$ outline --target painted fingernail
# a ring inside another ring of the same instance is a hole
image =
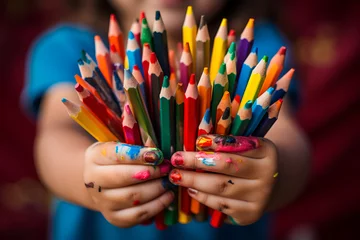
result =
[[[197,190],[190,188],[188,188],[188,193],[191,195],[195,195],[199,192]]]
[[[184,164],[184,159],[181,153],[180,152],[176,152],[171,158],[171,163],[175,166],[183,166]]]
[[[160,164],[163,160],[163,154],[160,150],[156,149],[149,151],[144,153],[143,157],[145,161],[146,162],[152,165],[156,165]]]
[[[179,171],[175,169],[170,173],[170,181],[175,184],[179,183],[181,181],[182,177],[180,171]]]
[[[162,180],[161,185],[162,183],[163,188],[166,190],[176,191],[178,188],[178,186],[173,184],[174,183],[171,183],[168,177],[163,177]]]
[[[171,170],[171,164],[169,160],[164,160],[164,162],[163,163],[159,165],[160,173],[161,175],[165,175],[169,173]]]
[[[207,148],[211,146],[212,144],[212,139],[208,137],[204,136],[202,136],[198,138],[196,144],[197,147],[200,148]]]
[[[150,171],[148,170],[144,170],[146,171],[141,171],[134,174],[133,177],[134,178],[140,180],[147,180],[150,176]]]

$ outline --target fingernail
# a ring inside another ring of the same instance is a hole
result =
[[[196,144],[197,147],[200,148],[207,148],[211,146],[212,144],[212,139],[208,137],[204,136],[202,136],[198,138]]]
[[[168,174],[171,170],[171,164],[169,160],[164,160],[164,162],[163,163],[159,165],[160,170],[160,174],[163,175],[164,175]]]
[[[156,149],[149,151],[144,153],[143,157],[145,161],[146,162],[152,165],[156,165],[160,164],[163,160],[163,154],[160,150]]]
[[[188,193],[191,195],[195,195],[199,192],[197,190],[190,188],[188,188]]]
[[[181,181],[182,177],[180,171],[179,171],[175,169],[170,173],[170,181],[175,184]]]
[[[163,188],[166,190],[176,191],[178,187],[179,186],[175,185],[171,182],[170,181],[168,177],[163,177],[162,180],[161,185],[162,183]]]
[[[171,159],[171,163],[175,166],[183,166],[184,164],[184,160],[182,154],[180,152],[176,152],[172,157]]]

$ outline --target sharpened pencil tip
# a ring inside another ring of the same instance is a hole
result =
[[[133,71],[139,71],[139,68],[137,64],[136,63],[133,67]]]
[[[195,74],[191,74],[189,82],[189,84],[195,84]]]
[[[268,56],[264,55],[262,59],[266,64],[268,61]]]
[[[203,118],[207,124],[209,124],[211,119],[211,113],[209,108],[207,109],[206,110],[204,114],[204,117]]]
[[[268,94],[272,95],[272,93],[273,93],[275,89],[272,87],[270,87],[267,91]]]
[[[169,83],[169,79],[167,75],[165,77],[164,75],[162,87],[164,88],[168,88],[170,84]]]
[[[205,67],[203,71],[204,74],[208,75],[209,73],[208,67]]]
[[[77,63],[78,61],[78,65],[84,65],[84,61],[82,59],[78,59]]]
[[[207,24],[205,18],[204,14],[203,16],[202,14],[200,21],[199,29],[200,29],[206,25]]]
[[[188,6],[187,8],[186,15],[192,15],[193,13],[193,11],[192,6]]]
[[[84,89],[78,82],[75,86],[75,90],[78,92],[82,92]]]
[[[221,22],[220,26],[225,27],[227,26],[227,19],[225,18],[223,18]]]
[[[219,73],[221,74],[225,74],[226,70],[226,64],[224,63],[222,63],[219,69]]]
[[[244,107],[245,109],[249,109],[252,108],[253,103],[250,99],[249,101],[247,101]]]
[[[129,79],[133,76],[132,75],[129,69],[124,69],[124,72],[125,80],[128,79]]]
[[[153,52],[150,54],[150,63],[155,64],[157,60],[156,54]]]
[[[148,23],[146,18],[143,18],[142,20],[142,24],[147,25]]]
[[[278,54],[281,55],[285,55],[287,50],[287,48],[283,46],[279,49]]]
[[[240,103],[240,95],[237,95],[235,96],[233,101],[235,101],[239,103]]]
[[[129,31],[128,38],[129,39],[131,40],[135,38],[134,34],[132,33],[134,32]]]
[[[190,49],[189,44],[190,43],[186,42],[183,48],[183,51],[188,52],[190,52]]]
[[[229,91],[225,91],[223,95],[224,98],[230,97],[230,95]]]
[[[246,24],[246,28],[254,28],[254,20],[255,22],[254,18],[250,18],[248,21],[247,26]]]
[[[143,11],[141,11],[140,14],[140,19],[142,19],[146,18],[145,12]]]
[[[233,29],[232,28],[229,32],[228,36],[236,36],[236,31]]]
[[[159,20],[161,17],[160,11],[158,9],[155,13],[155,20]]]
[[[228,52],[231,53],[235,52],[236,48],[236,43],[234,42],[233,41],[230,45]]]
[[[110,16],[110,20],[115,21],[116,21],[116,17],[115,14],[111,14]]]
[[[61,102],[62,101],[64,103],[68,101],[66,98],[62,98]]]
[[[224,112],[222,116],[222,119],[225,120],[229,118],[230,114],[230,107],[227,107]]]
[[[94,40],[97,41],[101,41],[101,39],[99,35],[95,35]]]
[[[130,107],[129,104],[125,104],[124,108],[126,113],[129,115],[132,115],[132,112]]]

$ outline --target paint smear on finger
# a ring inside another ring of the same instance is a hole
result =
[[[126,154],[131,160],[135,160],[139,155],[140,152],[143,147],[139,146],[126,144],[122,143],[118,144],[117,144],[115,148],[116,155],[122,160],[124,160],[124,154]]]
[[[137,173],[134,175],[133,174],[133,178],[140,180],[147,180],[150,176],[150,171],[148,170],[144,170],[146,171],[141,171]]]
[[[215,160],[218,160],[219,158],[217,153],[211,152],[205,152],[201,151],[196,154],[196,158],[201,161],[204,165],[209,166],[216,166]]]

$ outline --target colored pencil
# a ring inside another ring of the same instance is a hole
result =
[[[146,18],[143,18],[141,23],[141,36],[140,34],[141,45],[145,45],[143,44],[148,43],[152,51],[154,51],[153,38],[152,33],[148,24],[148,22]]]
[[[252,118],[246,130],[244,135],[247,136],[253,135],[252,134],[259,124],[262,118],[263,118],[269,107],[271,100],[272,93],[274,92],[274,88],[270,87],[267,91],[257,98],[252,107]]]
[[[137,121],[136,121],[134,116],[129,105],[127,103],[124,108],[123,119],[122,126],[123,124],[123,130],[125,138],[126,143],[141,146],[142,144],[139,127]]]
[[[283,101],[284,100],[280,99],[277,101],[269,107],[268,112],[266,113],[256,129],[255,130],[252,135],[258,137],[264,137],[276,121],[278,117]]]
[[[270,60],[269,65],[266,72],[266,76],[263,84],[261,89],[259,93],[259,96],[265,92],[269,87],[274,87],[274,86],[280,75],[283,69],[285,60],[286,51],[286,47],[281,47],[274,57]]]
[[[138,66],[136,65],[133,66],[132,74],[136,80],[139,84],[139,85],[144,102],[146,102],[147,97],[146,94],[146,88],[144,79],[142,75]]]
[[[185,93],[182,86],[182,83],[178,83],[177,86],[175,93],[175,121],[176,125],[175,130],[175,151],[182,151],[183,149],[184,142],[183,142],[184,122],[184,105]]]
[[[230,93],[227,91],[225,91],[216,109],[215,128],[216,130],[217,128],[217,124],[222,116],[224,112],[227,108],[231,108],[231,102]]]
[[[213,129],[213,127],[211,119],[211,115],[210,108],[208,108],[205,113],[200,123],[198,130],[198,136],[209,134],[211,134]]]
[[[131,32],[129,32],[127,46],[126,53],[128,60],[129,66],[128,68],[131,72],[132,70],[134,65],[137,65],[139,68],[143,76],[144,76],[144,71],[142,65],[141,49],[140,49],[139,45],[138,45],[133,33]]]
[[[243,108],[239,108],[233,122],[231,130],[231,134],[235,136],[243,136],[248,125],[252,117],[252,105],[253,105],[252,101],[249,100],[244,106]]]
[[[199,98],[199,119],[202,119],[206,111],[206,110],[210,108],[211,99],[211,95],[212,89],[209,76],[208,68],[206,67],[205,67],[202,74],[197,87],[198,88]]]
[[[155,16],[155,21],[153,27],[153,28],[154,50],[158,58],[160,65],[163,70],[164,74],[165,75],[169,77],[170,75],[170,69],[168,52],[168,48],[167,33],[165,27],[165,26],[161,17],[160,11],[156,11]]]
[[[193,72],[192,71],[192,67],[194,63],[193,64],[192,59],[189,47],[189,43],[185,43],[183,48],[182,55],[181,55],[179,67],[180,71],[180,83],[181,81],[186,92],[187,87],[189,82],[190,76]]]
[[[78,64],[80,72],[84,80],[92,86],[98,93],[102,101],[119,117],[121,117],[121,109],[120,104],[117,98],[110,87],[98,68],[96,66],[93,72],[90,68],[93,65],[89,64],[85,65],[85,62],[80,59],[79,61],[78,59]]]
[[[126,97],[125,92],[123,86],[123,84],[117,72],[118,71],[113,71],[113,91],[115,94],[120,104],[120,106],[122,110],[123,111],[126,100]]]
[[[250,100],[254,102],[257,97],[265,77],[266,66],[268,61],[268,57],[264,56],[253,70],[252,72],[249,80],[242,98],[241,99],[240,108],[242,108],[245,104],[245,103]]]
[[[115,45],[111,45],[110,48],[110,58],[112,63],[115,64],[123,64],[123,58],[122,60],[116,49]]]
[[[195,74],[191,74],[189,85],[185,93],[184,110],[184,151],[195,151],[195,144],[197,135],[198,125],[199,125],[198,112],[199,107],[198,104],[198,91],[196,85]],[[182,192],[181,210],[188,215],[190,212],[190,197],[186,190]]]
[[[142,24],[142,20],[145,18],[146,18],[145,12],[143,11],[141,11],[139,15],[139,23]],[[141,30],[140,33],[141,35]]]
[[[184,48],[186,43],[189,43],[190,51],[192,58],[192,68],[191,72],[195,74],[196,68],[196,41],[197,27],[195,17],[193,11],[192,6],[188,6],[187,9],[185,19],[182,27],[183,41]],[[184,88],[186,89],[185,85]]]
[[[236,88],[235,92],[233,96],[238,96],[242,98],[246,88],[252,72],[258,62],[257,51],[258,53],[258,48],[254,48],[250,54],[248,56],[242,65],[242,67],[240,71],[241,73],[239,74]]]
[[[216,127],[216,133],[219,134],[224,135],[228,135],[230,128],[232,122],[230,112],[230,107],[227,107],[223,113],[223,114],[219,120]]]
[[[142,64],[144,72],[144,77],[146,85],[149,81],[148,76],[148,74],[150,63],[150,56],[152,52],[148,43],[146,43],[143,45],[142,60]],[[146,87],[148,87],[147,84]]]
[[[175,73],[175,74],[177,73],[176,62],[176,54],[174,50],[170,49],[169,52],[169,59],[170,71],[171,73]]]
[[[245,28],[241,34],[240,38],[237,44],[237,65],[238,75],[241,73],[242,65],[245,60],[249,54],[252,48],[254,40],[254,19],[250,18]]]
[[[110,21],[109,25],[108,38],[109,44],[110,46],[113,45],[115,46],[116,50],[122,59],[123,60],[125,59],[124,38],[123,34],[121,30],[114,14],[113,14],[111,15],[110,16]]]
[[[123,85],[124,79],[124,65],[122,64],[113,64],[113,70],[116,71]]]
[[[160,94],[160,113],[161,139],[161,149],[166,159],[170,159],[173,152],[173,146],[175,145],[173,142],[175,136],[174,131],[173,125],[174,117],[174,98],[173,94],[171,90],[168,76],[165,76],[163,82],[162,88]]]
[[[92,136],[98,141],[101,142],[117,141],[118,140],[103,123],[102,123],[89,111],[84,107],[76,104],[64,98],[63,97],[62,101],[65,106],[66,106],[69,116],[74,120],[84,129]]]
[[[109,111],[108,111],[106,106],[95,97],[92,93],[87,90],[81,85],[78,82],[75,86],[75,89],[78,95],[80,100],[94,115],[96,117],[105,125],[106,125],[111,132],[121,141],[123,141],[124,137],[122,128],[122,124],[121,119],[116,117]]]
[[[227,41],[228,39],[228,47],[230,47],[231,43],[234,42],[236,43],[236,31],[234,29],[230,29],[230,32],[229,30]]]
[[[170,75],[169,82],[170,80],[170,87],[173,94],[175,94],[175,93],[177,86],[178,82],[177,81],[176,76],[174,72],[173,71]]]
[[[140,24],[138,19],[134,19],[136,20],[132,23],[130,30],[133,33],[136,40],[139,46],[142,46],[140,38],[141,28]]]
[[[236,74],[237,76],[236,67],[236,55],[235,50],[230,56],[226,64],[227,75],[229,84],[229,90],[230,96],[233,96],[236,86]]]
[[[232,101],[231,106],[231,115],[232,119],[234,119],[236,115],[240,105],[240,96],[237,95]]]
[[[222,62],[227,63],[231,55],[234,53],[236,54],[236,44],[235,42],[231,44],[230,45],[224,57],[224,61]],[[235,58],[236,60],[236,55]],[[236,69],[236,66],[235,67]]]
[[[275,90],[272,96],[271,103],[270,103],[271,105],[280,99],[283,99],[285,96],[289,88],[291,80],[295,71],[296,70],[292,68],[280,79],[276,82],[276,85]]]
[[[101,39],[100,36],[97,35],[94,37],[95,45],[96,58],[98,65],[98,66],[106,80],[110,87],[112,87],[112,63],[110,57],[109,51],[108,50]]]
[[[126,69],[124,74],[125,76],[124,83],[124,87],[127,97],[127,98],[133,107],[135,116],[138,122],[140,130],[142,141],[145,146],[155,147],[158,146],[156,137],[155,133],[150,117],[148,113],[145,105],[141,96],[139,85],[132,75],[128,69]]]
[[[155,53],[153,52],[150,56],[150,62],[148,78],[149,80],[147,96],[150,96],[148,100],[150,108],[149,108],[151,119],[153,120],[155,132],[156,132],[158,139],[160,139],[160,123],[159,118],[160,114],[159,107],[159,96],[161,89],[161,88],[163,81],[164,75]]]
[[[81,59],[84,63],[87,66],[93,71],[96,69],[94,68],[98,66],[97,65],[96,63],[91,57],[85,50],[82,50],[81,53]]]
[[[213,88],[212,98],[211,103],[211,109],[213,125],[215,126],[216,124],[216,113],[217,107],[221,100],[224,93],[224,92],[228,90],[228,81],[226,73],[226,66],[224,62],[220,67],[219,71],[214,81]]]
[[[227,47],[227,19],[223,18],[217,33],[214,40],[213,48],[211,57],[210,70],[210,79],[213,84],[213,82],[217,74],[225,56]]]
[[[76,74],[74,77],[77,83],[78,83],[87,90],[93,94],[96,98],[102,102],[102,100],[95,88],[93,87],[81,77],[80,76]]]
[[[204,15],[202,15],[201,18],[199,28],[196,37],[196,76],[197,80],[199,79],[202,74],[203,70],[205,67],[209,68],[210,66],[210,38],[207,24]]]

